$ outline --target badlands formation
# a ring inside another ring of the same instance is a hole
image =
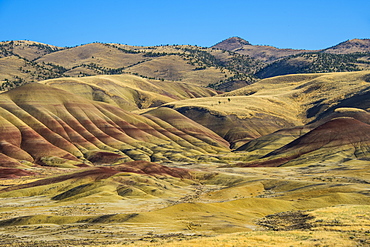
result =
[[[207,244],[213,246],[369,246],[370,176],[369,170],[370,136],[370,71],[350,72],[294,74],[265,78],[246,86],[225,93],[204,87],[209,81],[190,83],[190,73],[183,81],[140,77],[133,74],[102,75],[61,77],[22,85],[0,94],[0,246],[199,246]],[[54,53],[44,53],[38,58],[29,53],[23,53],[30,59],[41,59],[45,64],[59,60],[60,66],[72,67],[74,57],[70,54],[61,59]],[[118,49],[112,46],[93,44],[103,49]],[[211,73],[208,67],[191,71]],[[222,52],[219,48],[211,51],[221,56]],[[244,52],[250,44],[242,42]],[[71,53],[68,49],[57,52]],[[234,50],[239,46],[231,42]]]

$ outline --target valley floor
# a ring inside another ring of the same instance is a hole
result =
[[[215,164],[178,164],[169,166],[190,169],[193,175],[193,180],[175,180],[164,177],[157,177],[152,189],[165,188],[166,192],[122,195],[119,199],[110,189],[113,180],[104,179],[98,183],[104,184],[99,192],[84,194],[72,200],[57,200],[48,193],[61,184],[54,184],[35,191],[28,189],[0,193],[0,246],[187,246],[366,246],[370,246],[370,177],[368,161],[354,160],[339,164],[327,164],[323,163],[307,167],[251,168],[222,168]],[[27,177],[19,180],[0,180],[1,188],[13,187],[15,182],[27,183],[40,178]],[[124,174],[133,181],[133,174]],[[52,173],[66,172],[63,168]],[[44,176],[51,176],[46,171]]]

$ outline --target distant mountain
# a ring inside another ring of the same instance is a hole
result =
[[[266,63],[270,63],[277,60],[287,56],[298,54],[304,52],[312,52],[308,50],[283,49],[281,49],[271,46],[252,45],[252,44],[238,37],[232,37],[225,40],[211,47],[211,48],[222,49],[235,52],[241,54],[246,55]]]
[[[241,48],[245,45],[251,45],[249,42],[239,37],[233,37],[222,41],[211,47],[230,51]]]
[[[346,41],[332,47],[315,51],[309,50],[281,49],[270,46],[265,46],[253,45],[246,41],[240,38],[232,37],[212,46],[213,48],[224,49],[248,56],[265,63],[265,66],[254,75],[259,78],[266,78],[281,75],[303,73],[317,73],[336,72],[357,71],[370,69],[370,39],[355,39]]]

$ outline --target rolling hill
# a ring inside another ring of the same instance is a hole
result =
[[[332,47],[327,48],[322,50],[322,52],[327,53],[338,54],[342,54],[361,53],[368,53],[370,48],[370,39],[351,39],[353,40],[348,40],[340,43]]]
[[[370,57],[369,52],[365,53],[358,53],[340,54],[320,52],[316,52],[314,53],[303,53],[287,57],[272,63],[257,72],[255,75],[260,78],[265,78],[288,74],[311,73],[345,72],[353,71],[370,70],[370,63],[369,61]]]
[[[225,81],[244,80],[250,82],[256,81],[251,75],[261,67],[261,63],[247,56],[232,52],[187,45],[172,45],[148,47],[138,47],[118,44],[94,43],[72,47],[61,48],[30,41],[9,41],[0,43],[0,79],[3,83],[2,89],[6,90],[30,82],[62,77],[79,77],[99,75],[129,74],[138,75],[144,78],[171,81],[184,82],[202,86],[220,83]]]
[[[8,167],[18,167],[22,161],[50,165],[84,166],[96,162],[114,162],[134,160],[161,161],[185,161],[210,160],[222,162],[228,160],[243,160],[248,161],[261,158],[269,160],[279,156],[281,152],[273,151],[286,145],[305,134],[337,118],[350,118],[365,124],[369,124],[367,112],[369,105],[367,101],[369,73],[365,71],[341,73],[288,75],[265,79],[240,89],[217,96],[213,91],[195,86],[183,88],[184,83],[153,81],[130,75],[101,76],[80,78],[56,79],[25,85],[0,95],[3,123],[2,146],[3,164]],[[351,159],[357,157],[360,151],[356,151],[345,155]],[[226,154],[230,149],[249,152]]]
[[[60,78],[41,81],[40,83],[64,90],[69,92],[91,100],[108,103],[129,111],[158,106],[162,104],[174,101],[191,98],[206,97],[217,95],[215,91],[209,88],[201,87],[194,84],[179,82],[173,82],[149,79],[143,78],[138,76],[125,74],[119,75],[105,75],[85,77],[76,77]]]
[[[253,45],[247,41],[241,38],[237,37],[231,37],[212,46],[213,48],[231,51],[241,54],[249,56],[253,58],[261,61],[265,63],[270,63],[280,59],[291,55],[295,55],[301,53],[312,52],[308,50],[286,49],[280,49],[272,46],[262,45]]]
[[[102,75],[130,74],[153,80],[183,82],[205,87],[210,87],[223,92],[231,91],[256,82],[260,78],[264,78],[288,74],[338,72],[369,70],[369,39],[355,39],[346,41],[332,47],[316,51],[288,49],[281,49],[270,46],[253,45],[239,37],[231,37],[209,48],[187,45],[167,45],[148,47],[144,47],[105,43],[93,43],[70,47],[58,47],[31,41],[14,41],[0,42],[0,71],[1,89],[5,91],[26,83],[62,77],[81,77]]]
[[[365,246],[369,244],[369,209],[370,99],[370,72],[367,68],[367,40],[351,40],[325,50],[300,53],[294,50],[279,51],[270,47],[256,47],[239,38],[232,38],[212,48],[172,45],[148,47],[95,43],[67,48],[61,48],[28,41],[1,42],[0,73],[5,91],[0,94],[0,232],[1,246],[188,246],[209,245],[304,246],[321,245]],[[253,75],[265,71],[265,77],[284,71],[272,67],[280,63],[295,73],[256,80]],[[359,71],[320,73],[342,67]],[[224,89],[227,93],[217,92],[206,85]],[[241,55],[249,46],[255,54]],[[267,53],[258,60],[258,52]]]
[[[305,74],[281,76],[265,79],[240,89],[215,97],[184,100],[177,102],[169,103],[163,106],[172,108],[199,123],[214,131],[230,143],[232,148],[238,148],[246,143],[262,138],[275,132],[279,135],[283,129],[290,129],[285,135],[297,137],[297,133],[302,134],[310,128],[312,124],[330,120],[332,114],[342,117],[357,117],[360,121],[364,121],[363,114],[354,114],[353,112],[365,110],[369,107],[366,98],[369,87],[369,76],[368,71],[359,72],[317,74]],[[292,141],[288,136],[284,139]],[[257,144],[256,149],[262,147]]]
[[[0,98],[2,124],[1,133],[1,163],[3,167],[24,167],[28,162],[51,166],[89,166],[93,163],[105,163],[135,160],[192,160],[203,153],[215,153],[228,150],[228,143],[209,130],[187,118],[170,109],[154,110],[144,115],[134,114],[109,104],[89,100],[56,88],[37,83],[31,83],[2,94]]]
[[[289,74],[312,73],[344,72],[351,71],[369,70],[370,46],[370,39],[354,39],[346,41],[334,46],[324,49],[315,51],[311,50],[285,49],[281,49],[270,46],[265,46],[253,45],[246,41],[238,37],[232,37],[212,46],[214,48],[227,50],[252,57],[265,63],[265,66],[254,74],[257,78],[265,78]]]

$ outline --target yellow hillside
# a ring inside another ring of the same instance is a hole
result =
[[[215,97],[184,100],[167,104],[166,106],[173,108],[192,119],[211,129],[230,142],[232,146],[237,147],[252,139],[272,133],[280,129],[303,125],[332,113],[338,107],[346,107],[366,109],[370,107],[370,103],[366,98],[369,87],[369,71],[356,72],[335,73],[323,74],[305,74],[281,76],[265,79],[246,87]]]
[[[126,110],[134,110],[158,106],[164,103],[190,98],[205,97],[212,96],[216,94],[213,90],[186,83],[155,80],[151,80],[136,76],[127,74],[120,75],[105,75],[89,77],[71,78],[61,78],[43,81],[41,83],[65,90],[88,99],[108,103],[120,107]]]

